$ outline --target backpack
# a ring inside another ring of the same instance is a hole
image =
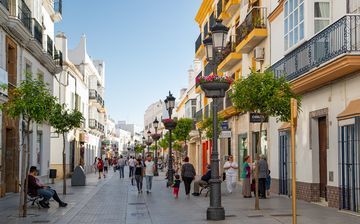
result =
[[[98,170],[99,169],[103,169],[103,162],[100,160],[97,165]]]

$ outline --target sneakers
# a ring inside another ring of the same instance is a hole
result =
[[[68,204],[64,202],[60,202],[59,205],[59,207],[66,207]]]
[[[200,193],[197,193],[195,192],[191,194],[194,196],[200,196]]]

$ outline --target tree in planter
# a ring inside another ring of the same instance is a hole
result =
[[[178,120],[177,125],[173,132],[176,140],[180,141],[185,143],[185,146],[187,146],[187,140],[189,140],[189,134],[193,127],[193,119],[189,118],[182,118]],[[187,152],[186,153],[187,155]]]
[[[209,118],[204,119],[201,123],[201,130],[204,130],[207,138],[210,139],[214,138],[213,137],[213,119],[211,115]],[[224,119],[222,117],[218,116],[218,131],[217,129],[218,136],[221,132],[221,123],[222,123]]]
[[[63,193],[65,196],[66,192],[66,152],[65,148],[66,140],[65,136],[69,131],[75,128],[79,128],[84,120],[84,118],[81,112],[77,111],[78,110],[71,111],[67,109],[66,108],[64,104],[57,104],[56,103],[51,111],[49,120],[51,125],[54,127],[56,133],[57,133],[62,136],[63,140],[63,150],[62,154],[63,160]]]
[[[296,95],[291,89],[291,87],[284,77],[276,78],[271,70],[267,70],[264,72],[260,72],[252,71],[250,75],[246,79],[238,80],[234,83],[230,95],[232,101],[235,107],[240,110],[246,112],[254,112],[260,115],[261,119],[259,131],[260,135],[257,142],[257,148],[256,161],[259,157],[259,153],[261,145],[261,136],[264,119],[270,116],[277,117],[277,119],[285,122],[289,121],[291,112],[290,103],[291,98],[294,98],[298,100],[298,106],[299,112],[301,107],[300,96]],[[256,190],[255,209],[259,210],[258,180],[259,168],[256,162]]]
[[[30,126],[35,123],[40,124],[46,122],[49,116],[48,115],[55,104],[56,98],[52,96],[52,95],[46,84],[40,80],[32,78],[32,74],[28,73],[27,72],[25,80],[21,81],[20,85],[11,91],[10,98],[8,102],[3,107],[6,114],[13,118],[18,118],[22,117],[24,123],[26,140],[26,148],[23,149],[23,158],[21,162],[22,171],[21,174],[21,183],[20,204],[19,208],[21,216],[26,217],[27,213],[26,203],[27,201],[28,179],[28,175],[30,163]]]

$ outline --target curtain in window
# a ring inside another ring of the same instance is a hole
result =
[[[327,26],[330,22],[330,3],[328,2],[315,2],[314,9],[315,24],[314,25],[315,29],[315,33],[319,32],[321,30]]]

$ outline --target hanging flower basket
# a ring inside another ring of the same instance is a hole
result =
[[[229,83],[225,82],[208,82],[200,84],[201,88],[204,92],[206,97],[211,98],[220,98],[225,97],[225,94],[228,89],[229,89],[230,85]]]
[[[211,98],[220,98],[225,97],[225,92],[230,88],[230,84],[234,81],[229,77],[225,76],[209,75],[211,76],[201,76],[196,79],[196,83],[200,85],[201,88],[204,92],[206,97]]]
[[[165,127],[165,129],[170,130],[174,130],[177,124],[177,122],[172,119],[163,119],[162,121]]]
[[[161,135],[159,134],[152,134],[151,136],[154,141],[156,141],[160,139]]]

